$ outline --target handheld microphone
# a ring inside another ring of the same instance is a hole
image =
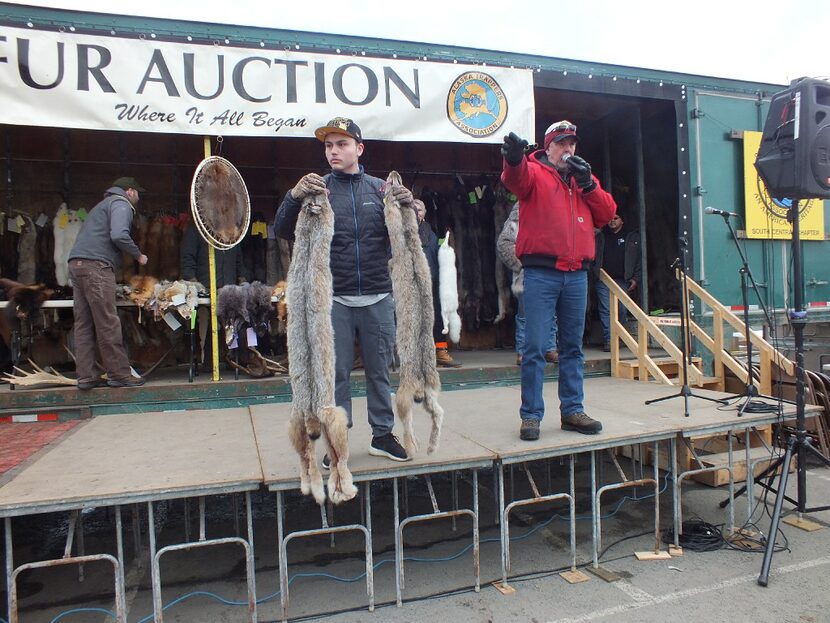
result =
[[[704,214],[711,214],[723,216],[728,217],[737,217],[738,214],[731,212],[721,210],[711,207],[704,207]]]

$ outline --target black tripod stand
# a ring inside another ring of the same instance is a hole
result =
[[[680,254],[670,268],[680,268],[681,294],[680,322],[681,338],[682,368],[682,386],[678,393],[655,399],[645,401],[646,406],[652,404],[680,397],[684,398],[684,415],[689,418],[688,398],[693,397],[726,405],[726,401],[693,393],[688,383],[688,366],[691,356],[690,350],[691,340],[688,324],[688,316],[689,310],[686,268],[684,257],[686,252],[687,240],[681,236],[679,240]]]
[[[772,322],[767,309],[758,291],[758,287],[750,270],[746,256],[737,238],[736,233],[730,221],[731,213],[722,211],[717,211],[707,208],[707,213],[720,214],[728,228],[732,239],[739,254],[742,264],[739,270],[741,278],[741,290],[743,310],[743,316],[747,354],[747,379],[744,393],[730,398],[741,396],[746,398],[737,411],[737,415],[742,416],[747,408],[752,404],[754,398],[762,397],[772,400],[779,400],[772,396],[760,394],[754,382],[753,353],[749,320],[748,291],[748,284],[751,284],[764,315],[768,326],[772,326]]]
[[[780,465],[781,471],[761,571],[757,581],[760,586],[768,586],[769,572],[784,499],[796,505],[799,514],[830,509],[830,505],[815,507],[807,507],[806,488],[806,461],[808,453],[830,467],[830,459],[824,456],[813,446],[810,438],[807,434],[805,422],[805,377],[803,347],[803,332],[806,321],[806,314],[803,303],[803,277],[798,208],[800,199],[794,198],[787,217],[792,223],[792,256],[794,284],[794,308],[790,313],[790,320],[793,327],[796,355],[796,432],[790,435],[784,455],[776,460],[766,471],[773,473]],[[796,457],[796,466],[798,490],[797,500],[790,499],[785,493],[789,475],[789,464],[794,453]]]

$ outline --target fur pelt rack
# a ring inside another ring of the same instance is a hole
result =
[[[253,329],[256,334],[261,336],[266,333],[271,319],[274,315],[274,307],[271,300],[272,287],[257,281],[237,285],[231,284],[221,287],[217,294],[217,319],[224,332],[225,342],[229,349],[236,348],[240,341],[240,332],[247,326]],[[247,365],[238,363],[228,355],[226,359],[229,365],[254,377],[287,373],[285,367],[278,362],[267,358],[259,352],[255,345],[246,339],[248,354],[245,358]]]
[[[289,437],[300,459],[300,478],[302,494],[312,494],[319,505],[325,501],[325,492],[315,453],[315,442],[322,433],[327,445],[331,471],[328,482],[328,497],[336,504],[352,499],[358,493],[347,465],[349,455],[347,417],[345,410],[334,404],[335,355],[331,311],[333,291],[330,263],[330,250],[334,227],[334,215],[325,193],[307,196],[303,201],[295,230],[295,242],[288,276],[287,295],[288,310],[287,329],[287,345],[293,401],[288,430]]]
[[[440,389],[440,379],[436,366],[435,346],[432,337],[434,318],[431,274],[421,245],[415,211],[408,207],[402,207],[392,193],[392,188],[403,183],[397,171],[391,171],[386,179],[384,202],[384,215],[392,252],[390,267],[396,315],[396,337],[400,366],[400,382],[395,397],[397,414],[404,427],[404,445],[409,456],[413,456],[419,448],[412,421],[412,406],[415,401],[421,402],[433,420],[427,453],[432,453],[438,448],[444,411],[437,400]]]

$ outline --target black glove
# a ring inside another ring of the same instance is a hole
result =
[[[591,165],[583,159],[574,155],[567,159],[567,163],[577,184],[584,192],[588,192],[594,189],[596,185],[592,178],[591,169]]]
[[[517,166],[522,160],[524,156],[524,150],[528,145],[528,141],[520,138],[516,133],[512,132],[505,137],[501,148],[501,152],[509,166]]]

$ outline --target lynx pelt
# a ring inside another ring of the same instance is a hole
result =
[[[321,194],[307,197],[302,204],[296,226],[293,255],[288,275],[287,296],[288,307],[287,340],[289,367],[293,397],[292,412],[288,431],[290,440],[300,458],[301,492],[311,494],[320,505],[325,501],[322,477],[316,462],[314,442],[323,432],[326,440],[331,466],[328,488],[329,497],[335,504],[352,499],[358,493],[347,465],[349,453],[346,411],[334,404],[335,355],[331,313],[333,291],[330,264],[330,249],[334,226],[334,216],[326,195]]]
[[[461,320],[457,310],[459,304],[457,282],[456,257],[454,250],[449,244],[450,232],[448,231],[438,251],[439,275],[439,294],[443,326],[442,334],[448,334],[452,343],[460,343]]]
[[[401,206],[392,194],[392,186],[401,184],[400,174],[392,170],[387,178],[384,202],[384,214],[391,245],[390,271],[395,302],[397,347],[400,360],[400,384],[395,396],[398,416],[404,427],[404,445],[410,458],[419,449],[412,422],[412,402],[421,400],[433,420],[427,453],[433,453],[438,447],[444,411],[436,399],[440,390],[440,380],[436,367],[435,345],[432,336],[434,318],[431,274],[421,245],[415,211]]]

